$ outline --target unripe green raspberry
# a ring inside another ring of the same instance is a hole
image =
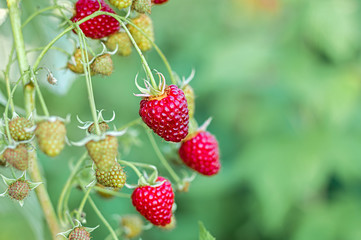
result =
[[[90,234],[84,227],[77,227],[73,229],[73,230],[69,235],[69,240],[89,240],[91,239]]]
[[[112,74],[113,70],[113,62],[111,58],[110,54],[103,54],[103,55],[96,57],[94,61],[91,65],[90,67],[91,67],[92,72],[99,74],[106,75],[108,76]]]
[[[38,143],[39,147],[43,152],[49,156],[53,157],[56,156],[61,152],[65,145],[66,131],[66,130],[65,126],[63,122],[59,120],[54,120],[56,121],[43,121],[37,124],[37,129],[36,127],[35,133]]]
[[[96,171],[96,178],[98,183],[106,187],[111,187],[121,189],[124,185],[126,181],[126,175],[119,163],[115,163],[112,168],[109,170],[102,171],[98,169]]]
[[[133,24],[134,24],[138,27],[154,42],[154,34],[153,23],[150,17],[145,14],[141,14],[138,17],[131,20]],[[152,43],[139,31],[133,26],[131,25],[130,24],[128,28],[140,50],[145,51],[149,51],[152,47]]]
[[[28,152],[27,148],[25,144],[20,144],[15,147],[17,148],[8,148],[4,151],[3,156],[4,160],[14,167],[15,168],[21,171],[24,171],[28,169],[28,162],[29,157],[28,156]]]
[[[82,60],[81,49],[79,48],[77,48],[73,54],[72,58],[70,62],[68,62],[67,67],[72,71],[75,73],[81,74],[85,72],[84,71]],[[88,61],[90,61],[93,57],[89,52],[88,55]]]
[[[33,126],[30,120],[27,119],[22,117],[18,117],[13,119],[8,123],[9,125],[9,129],[11,137],[16,141],[25,141],[30,139],[33,137],[34,133],[26,129],[30,129]]]
[[[124,230],[125,236],[127,238],[133,238],[138,236],[142,233],[143,229],[144,223],[142,219],[139,215],[131,214],[133,215],[128,215],[122,216],[121,220],[121,224]]]
[[[116,158],[118,153],[118,142],[116,137],[114,136],[108,135],[103,139],[97,141],[93,140],[92,140],[86,143],[86,147],[89,155],[96,165],[98,169],[102,170],[103,171],[109,171],[113,166],[116,162]]]
[[[109,128],[109,125],[105,122],[100,122],[99,125],[100,131],[101,133],[105,133]],[[94,123],[90,125],[88,129],[88,132],[92,134],[96,134],[95,125]]]
[[[123,32],[119,32],[109,36],[107,40],[106,39],[105,44],[109,50],[114,51],[117,47],[117,54],[121,55],[122,56],[127,56],[131,54],[132,48],[131,49],[132,46],[131,41],[127,33]]]
[[[184,93],[187,100],[188,107],[189,113],[189,117],[190,119],[193,118],[195,110],[195,97],[193,88],[188,84],[186,84],[182,89]]]
[[[114,6],[119,9],[127,8],[128,7],[132,4],[132,0],[109,0],[110,3]]]
[[[132,4],[132,10],[134,10],[138,12],[139,13],[146,13],[150,14],[151,12],[151,4],[152,4],[151,0],[134,0]]]
[[[10,185],[9,184],[8,190],[8,194],[10,197],[11,198],[18,201],[24,200],[29,194],[30,190],[29,184],[27,181],[21,180],[17,180],[19,181],[16,181]]]

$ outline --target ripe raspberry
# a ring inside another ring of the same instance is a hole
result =
[[[28,162],[29,164],[28,156],[28,152],[27,147],[23,144],[18,144],[15,149],[9,148],[8,148],[4,151],[3,156],[4,160],[14,167],[15,168],[21,171],[24,171],[28,169]]]
[[[77,227],[73,229],[73,230],[69,235],[68,239],[71,240],[89,240],[91,239],[90,234],[84,227]]]
[[[100,121],[99,126],[101,133],[105,133],[109,128],[109,125],[105,122],[101,122]],[[95,127],[94,123],[90,125],[88,129],[88,132],[92,134],[96,134]]]
[[[126,180],[126,176],[124,171],[122,167],[116,162],[112,167],[110,170],[102,171],[98,169],[96,171],[96,178],[98,183],[106,187],[110,187],[117,188],[121,189],[124,185]]]
[[[152,3],[155,4],[162,4],[168,2],[168,0],[152,0]]]
[[[167,141],[179,142],[187,136],[188,132],[189,115],[188,114],[187,102],[184,93],[176,85],[171,85],[166,87],[163,96],[157,96],[145,97],[140,103],[140,108],[139,113],[143,120],[154,132]]]
[[[193,88],[190,85],[186,84],[182,89],[184,93],[187,100],[188,107],[189,111],[189,117],[190,119],[193,118],[195,109],[195,97]]]
[[[59,120],[54,120],[56,121],[43,121],[39,123],[38,124],[35,133],[38,143],[40,149],[47,155],[52,157],[56,156],[61,152],[65,145],[66,130],[65,126],[63,122]]]
[[[109,36],[105,43],[105,44],[109,50],[114,51],[117,47],[117,54],[121,55],[122,56],[126,56],[130,55],[132,50],[131,47],[132,46],[131,43],[129,36],[124,32],[119,32]]]
[[[149,186],[141,186],[136,188],[132,194],[132,203],[135,207],[137,211],[153,224],[158,225],[165,226],[171,222],[172,212],[172,208],[174,201],[174,195],[172,187],[170,182],[166,179],[162,177],[158,177],[156,181],[159,183],[164,181],[164,183],[159,186],[155,187]]]
[[[144,224],[142,219],[140,216],[132,214],[133,215],[126,215],[122,216],[121,220],[121,224],[124,230],[125,236],[128,239],[134,238],[138,236],[142,233]]]
[[[80,28],[86,36],[94,39],[98,39],[102,38],[119,31],[120,27],[119,22],[115,18],[105,15],[100,15],[80,24]],[[75,11],[76,13],[71,19],[72,22],[76,22],[86,17],[99,10],[99,1],[101,5],[101,11],[112,13],[116,13],[102,0],[86,0],[78,0],[75,6]]]
[[[8,194],[10,197],[12,199],[20,201],[24,199],[28,196],[30,191],[30,187],[28,182],[23,180],[18,180],[8,186]]]
[[[72,71],[75,73],[81,74],[84,73],[84,69],[83,67],[82,60],[81,49],[79,48],[77,48],[73,54],[71,62],[68,62],[67,67]],[[93,57],[89,52],[88,55],[88,61],[90,61]]]
[[[208,132],[204,131],[199,131],[189,139],[186,139],[182,144],[179,150],[180,157],[186,165],[198,172],[204,175],[210,176],[217,174],[220,168],[219,155],[219,150],[218,143],[215,137]]]
[[[154,42],[154,34],[153,23],[150,17],[145,14],[140,14],[138,17],[131,20],[133,24],[134,24],[138,27]],[[140,50],[145,51],[149,51],[152,47],[152,43],[139,31],[133,26],[129,24],[128,28],[136,43]]]
[[[104,139],[98,141],[92,140],[86,143],[86,147],[89,155],[96,165],[99,170],[105,171],[109,171],[116,162],[116,158],[118,150],[118,145],[117,138],[114,136],[107,135]]]
[[[30,132],[26,129],[30,129],[32,126],[32,125],[31,121],[25,118],[21,117],[17,117],[9,121],[9,129],[11,137],[16,141],[24,141],[28,140],[32,138],[34,134],[33,132]]]
[[[94,61],[90,66],[92,72],[99,74],[108,76],[112,74],[113,70],[113,62],[111,58],[110,54],[103,54],[103,55],[96,57]]]
[[[128,7],[132,4],[132,0],[109,0],[109,1],[111,4],[119,9],[127,8]]]

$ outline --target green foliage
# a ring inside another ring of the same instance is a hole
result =
[[[215,240],[215,239],[207,230],[202,222],[199,222],[199,240]]]

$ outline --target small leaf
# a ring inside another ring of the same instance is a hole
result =
[[[199,240],[215,240],[215,239],[206,229],[203,223],[201,222],[199,222]]]

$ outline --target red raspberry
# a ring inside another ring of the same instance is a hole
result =
[[[171,222],[172,212],[172,208],[174,201],[174,195],[172,187],[170,182],[166,179],[162,177],[158,177],[156,181],[159,183],[164,181],[164,183],[159,186],[155,187],[149,186],[141,186],[136,188],[132,194],[132,202],[138,212],[142,215],[154,225],[165,226]]]
[[[88,37],[95,39],[103,38],[112,34],[119,31],[120,27],[119,22],[115,18],[105,15],[100,15],[93,18],[79,25],[84,34]],[[76,14],[72,17],[71,21],[76,22],[86,17],[99,10],[99,5],[98,0],[82,0],[78,0],[75,7]],[[112,13],[116,13],[102,0],[99,0],[101,4],[101,11]]]
[[[152,0],[152,3],[155,4],[162,4],[166,2],[168,2],[168,0]]]
[[[200,131],[191,138],[183,142],[179,150],[180,157],[186,165],[198,172],[204,175],[210,176],[217,174],[220,168],[219,155],[219,150],[218,143],[216,139],[213,135],[208,132],[204,131]]]
[[[155,96],[145,97],[140,103],[140,108],[139,113],[143,120],[154,132],[167,141],[179,142],[186,137],[188,133],[188,129],[189,117],[188,112],[187,101],[183,92],[183,91],[174,85],[169,85],[165,90],[163,95],[159,96]]]

